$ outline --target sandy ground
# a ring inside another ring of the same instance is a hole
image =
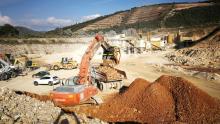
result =
[[[128,57],[127,58],[126,60],[122,60],[122,63],[119,65],[122,70],[126,71],[128,78],[127,83],[125,84],[129,85],[135,78],[140,77],[152,82],[162,75],[167,75],[180,76],[190,81],[196,86],[200,88],[205,91],[212,96],[219,98],[220,98],[220,82],[216,81],[211,81],[195,77],[190,76],[192,75],[185,74],[182,72],[174,72],[169,69],[165,68],[167,69],[156,68],[156,67],[152,65],[157,64],[172,64],[163,56],[167,53],[173,51],[164,51],[162,52],[149,52],[145,54],[137,56],[138,55],[132,55]]]
[[[125,80],[125,85],[129,85],[134,79],[140,77],[152,82],[162,75],[168,75],[181,76],[192,82],[195,85],[205,91],[212,96],[216,97],[220,99],[220,83],[215,81],[210,81],[203,79],[201,79],[187,75],[181,72],[173,72],[168,69],[161,69],[154,66],[152,65],[159,64],[170,64],[170,62],[163,56],[167,53],[173,51],[159,51],[155,52],[148,52],[140,55],[122,55],[121,63],[117,66],[115,67],[121,70],[124,70],[127,74],[128,79]],[[12,79],[8,81],[0,81],[0,87],[7,87],[13,89],[27,91],[36,93],[41,94],[46,94],[55,87],[59,86],[59,84],[54,86],[43,85],[35,86],[33,84],[33,79],[31,75],[40,70],[36,70],[36,71],[30,73],[26,76],[20,76],[16,78]],[[80,55],[81,56],[82,56],[84,52],[83,51],[87,48],[84,46],[82,46],[80,51],[76,51],[72,53],[63,53],[47,55],[42,57],[41,59],[47,62],[58,61],[59,61],[62,56],[69,56],[75,58],[79,63],[81,59]],[[66,70],[54,71],[50,71],[51,74],[54,75],[58,76],[60,78],[66,78],[71,77],[77,75],[77,74],[79,70],[77,69],[73,69],[75,70]],[[100,63],[101,61],[101,54],[98,52],[94,57],[92,63]],[[106,92],[108,93],[106,94],[110,93],[112,92]]]

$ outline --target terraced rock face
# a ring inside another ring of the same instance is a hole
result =
[[[47,45],[43,44],[29,44],[13,45],[4,45],[0,44],[0,49],[1,47],[0,52],[3,53],[10,53],[16,56],[18,56],[26,54],[47,54],[58,53],[67,52],[71,52],[75,49],[77,49],[81,47],[82,46],[84,46],[84,44],[45,44]]]
[[[18,56],[26,54],[49,54],[53,53],[72,52],[78,50],[82,47],[86,46],[86,44],[92,39],[90,38],[39,38],[21,39],[15,39],[17,38],[11,39],[2,38],[1,40],[0,38],[0,53],[8,53]]]
[[[145,6],[133,8],[130,10],[125,11],[117,13],[105,18],[98,21],[95,21],[94,23],[86,25],[84,28],[80,29],[81,30],[86,31],[93,30],[110,28],[115,26],[119,26],[133,24],[141,22],[145,22],[155,20],[161,20],[161,22],[164,18],[169,17],[175,14],[174,11],[178,11],[195,7],[209,6],[212,4],[208,3],[193,3],[189,4],[167,4],[159,5]]]
[[[101,29],[108,28],[115,26],[125,25],[130,24],[132,24],[140,22],[154,20],[160,18],[169,11],[172,7],[172,5],[165,5],[161,6],[145,6],[137,8],[134,8],[128,11],[122,12],[103,19],[87,26],[82,29],[82,30],[86,31],[91,30]]]

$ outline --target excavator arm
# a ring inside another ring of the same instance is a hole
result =
[[[79,84],[83,84],[87,83],[88,79],[88,75],[89,69],[90,61],[94,55],[95,53],[101,45],[101,41],[102,42],[104,41],[104,37],[100,35],[96,35],[95,39],[92,40],[89,45],[85,53],[82,58],[80,65],[79,76]]]
[[[103,49],[103,55],[102,60],[103,58],[103,64],[106,65],[111,65],[112,63],[117,64],[119,64],[121,55],[120,53],[120,49],[117,47],[112,46],[105,41],[103,36],[99,35],[96,35],[96,36],[90,43],[85,53],[82,58],[80,66],[79,79],[79,84],[83,84],[87,82],[89,76],[88,76],[90,61],[94,55],[98,48],[102,47]]]

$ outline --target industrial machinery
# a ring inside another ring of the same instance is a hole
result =
[[[15,70],[13,66],[11,66],[6,62],[0,58],[0,80],[9,80],[7,79],[16,77],[18,72]]]
[[[57,62],[52,65],[51,65],[50,69],[53,70],[68,69],[68,70],[77,68],[78,65],[76,61],[71,58],[69,58],[65,57],[67,58],[62,58],[61,62]]]
[[[74,105],[79,104],[91,98],[97,94],[98,92],[98,87],[101,89],[100,87],[105,87],[106,90],[108,86],[112,86],[116,84],[122,86],[122,84],[121,80],[117,80],[113,81],[113,80],[109,81],[105,74],[98,72],[95,67],[90,67],[90,62],[95,53],[100,46],[104,49],[103,53],[107,53],[104,51],[108,51],[108,54],[106,54],[106,60],[109,59],[110,61],[114,61],[116,64],[120,61],[116,55],[114,58],[115,53],[119,54],[118,53],[118,51],[113,51],[117,49],[113,48],[104,41],[104,37],[97,35],[94,40],[91,41],[86,51],[81,60],[79,74],[73,78],[69,79],[65,82],[69,82],[71,81],[73,83],[63,83],[63,85],[58,87],[51,92],[50,94],[55,104],[63,106],[70,106]],[[124,74],[125,78],[126,76],[125,71]],[[108,55],[110,56],[112,57],[108,57]]]
[[[108,42],[104,41],[101,43],[101,47],[103,48],[103,53],[102,58],[104,66],[105,65],[109,65],[113,66],[119,64],[121,56],[120,49],[119,47],[109,45]]]
[[[39,66],[37,63],[38,62],[35,62],[29,59],[27,56],[23,55],[20,57],[15,57],[11,54],[1,54],[2,58],[3,59],[8,63],[16,68],[18,68],[24,70],[27,68],[31,69],[29,70],[34,70],[40,67]]]
[[[11,54],[0,54],[0,58],[11,67],[13,68],[13,72],[15,72],[17,76],[18,75],[27,75],[27,72],[31,70],[34,70],[40,67],[39,66],[36,62],[34,62],[27,57],[28,56],[23,55],[20,57],[15,57]]]

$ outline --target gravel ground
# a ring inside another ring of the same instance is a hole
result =
[[[42,102],[27,96],[23,95],[18,95],[13,91],[6,88],[1,88],[0,91],[1,96],[0,99],[0,122],[3,123],[53,123],[57,118],[61,112],[61,109],[57,107],[55,107],[53,103],[48,101],[46,102]]]

